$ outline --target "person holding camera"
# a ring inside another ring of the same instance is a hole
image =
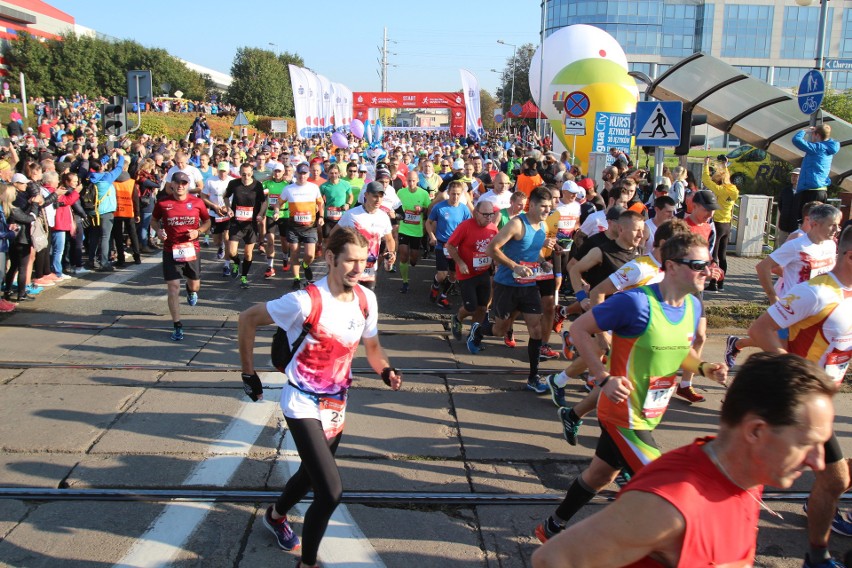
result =
[[[793,137],[792,142],[796,147],[804,152],[796,193],[799,205],[799,220],[802,220],[801,210],[805,203],[813,201],[826,202],[827,196],[827,187],[831,185],[830,172],[833,156],[840,150],[840,144],[835,140],[831,140],[831,125],[823,124],[816,127],[812,126],[799,132]]]

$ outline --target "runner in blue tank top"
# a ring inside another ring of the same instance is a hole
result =
[[[503,337],[511,324],[513,311],[520,311],[528,328],[530,338],[528,343],[529,373],[526,388],[540,394],[548,392],[547,383],[538,376],[539,353],[542,342],[542,307],[540,293],[536,281],[553,277],[552,265],[541,256],[542,247],[554,248],[556,238],[546,238],[545,220],[552,207],[551,193],[544,186],[531,191],[528,212],[520,214],[509,221],[489,244],[487,251],[498,265],[495,275],[492,309],[496,319],[492,324],[486,316],[483,322],[472,324],[467,343],[468,350],[475,355],[480,349],[483,336]]]

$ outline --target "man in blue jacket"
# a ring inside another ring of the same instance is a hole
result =
[[[810,127],[799,132],[792,139],[793,144],[805,153],[801,166],[800,176],[796,188],[796,195],[798,199],[799,222],[802,218],[801,210],[804,204],[813,201],[826,202],[827,196],[827,188],[830,184],[830,170],[833,157],[840,149],[839,143],[831,138],[831,127],[827,123],[814,127]]]
[[[113,155],[119,156],[115,167],[109,171],[105,171],[106,163],[99,160],[90,160],[90,168],[89,181],[97,187],[98,197],[97,210],[100,221],[99,230],[100,267],[96,269],[100,272],[110,272],[115,271],[109,260],[110,240],[112,232],[114,214],[117,208],[116,192],[113,183],[123,171],[124,159],[124,149],[115,149]],[[94,246],[89,251],[90,262],[94,260]]]

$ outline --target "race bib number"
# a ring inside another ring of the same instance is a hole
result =
[[[235,212],[235,216],[236,220],[240,222],[245,222],[253,220],[253,214],[254,210],[253,207],[241,206],[237,206]]]
[[[410,224],[419,225],[422,219],[422,214],[417,211],[412,211],[406,210],[404,213],[404,223]]]
[[[534,283],[538,278],[540,270],[540,264],[537,262],[529,262],[521,261],[519,264],[522,266],[527,267],[533,273],[529,276],[521,277],[515,274],[514,273],[514,277],[517,283],[525,284],[528,283]]]
[[[570,231],[574,229],[576,224],[576,217],[560,217],[557,227],[560,231]]]
[[[361,280],[366,281],[371,281],[375,280],[376,274],[376,270],[375,266],[377,257],[370,255],[367,260],[363,274],[362,272]]]
[[[474,270],[482,270],[486,269],[491,266],[492,262],[492,257],[485,255],[477,254],[473,257],[472,262]]]
[[[648,419],[660,417],[665,411],[676,388],[676,377],[651,377],[649,388],[647,392],[643,406],[643,416]]]
[[[330,207],[326,207],[325,214],[326,218],[333,221],[339,221],[343,214],[343,207],[334,207],[328,206]]]
[[[321,397],[319,400],[320,418],[326,439],[331,439],[341,433],[344,427],[346,401],[345,397],[341,399],[329,397]]]
[[[849,363],[852,358],[852,351],[832,351],[827,355],[825,365],[825,371],[832,379],[838,387],[842,381],[849,367]]]
[[[229,214],[223,216],[219,216],[215,217],[215,221],[216,223],[220,223],[229,222],[231,219],[231,215],[229,211]]]
[[[292,218],[294,223],[301,226],[308,226],[312,224],[312,215],[309,213],[293,213]]]
[[[278,204],[279,198],[277,195],[270,195],[268,198],[268,203],[270,207],[273,207]]]
[[[190,242],[174,245],[172,248],[172,254],[174,262],[185,262],[194,261],[196,258],[196,251],[194,243]]]

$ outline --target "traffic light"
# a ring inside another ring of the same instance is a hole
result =
[[[704,134],[694,134],[695,127],[706,124],[707,122],[707,115],[703,114],[694,114],[690,111],[683,111],[682,116],[680,138],[680,144],[674,149],[674,154],[679,156],[688,155],[691,147],[702,146],[705,144],[706,138]]]
[[[128,128],[125,101],[123,96],[113,96],[110,102],[102,105],[102,121],[103,131],[105,135],[119,137],[127,132]]]

